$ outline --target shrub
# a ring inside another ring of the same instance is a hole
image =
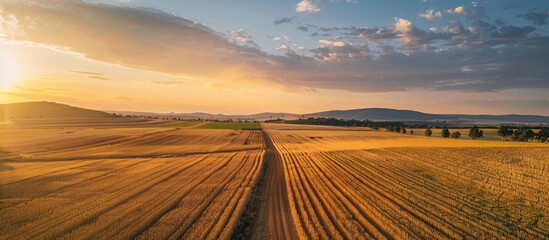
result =
[[[454,132],[453,131],[450,135],[451,138],[453,138],[457,139],[461,137],[461,133],[458,131]]]
[[[448,138],[450,136],[450,132],[448,128],[446,127],[444,127],[441,132],[441,136],[444,138]]]
[[[431,136],[432,135],[432,131],[429,127],[428,129],[426,129],[424,133],[426,137],[427,136]]]
[[[477,139],[483,137],[483,133],[484,133],[479,127],[475,126],[473,126],[472,128],[471,126],[469,133],[469,137],[471,137],[473,139]]]

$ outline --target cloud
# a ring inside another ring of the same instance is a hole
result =
[[[275,49],[277,50],[287,51],[291,50],[289,46],[285,44],[284,44],[280,45],[280,46]]]
[[[442,12],[439,10],[428,10],[424,13],[422,13],[421,12],[420,17],[424,18],[429,21],[433,21],[436,18],[442,18]]]
[[[517,17],[522,18],[531,22],[536,25],[546,25],[547,23],[547,21],[546,21],[549,17],[549,8],[545,8],[547,9],[536,10],[532,10],[527,13],[519,15],[517,15]]]
[[[74,70],[69,72],[80,74],[87,75],[87,77],[91,79],[102,80],[111,80],[111,79],[104,76],[104,74],[96,72],[84,71]]]
[[[184,81],[174,80],[152,80],[148,82],[155,84],[167,85],[182,84],[184,83]]]
[[[331,3],[343,2],[348,3],[357,4],[360,2],[357,0],[330,0]]]
[[[328,39],[319,40],[319,42],[325,45],[332,46],[342,47],[346,45],[344,42],[340,41],[337,41],[341,39],[340,37],[334,37],[336,38]]]
[[[247,34],[247,30],[245,29],[239,29],[231,32],[231,35],[234,40],[241,43],[247,44],[254,47],[258,47],[256,43],[253,41],[251,36]]]
[[[278,25],[286,23],[290,23],[292,22],[292,18],[284,17],[283,18],[277,19],[274,21],[275,26],[276,25]]]
[[[199,23],[153,9],[108,5],[72,0],[16,1],[2,1],[3,9],[2,16],[10,16],[18,21],[16,33],[5,37],[5,41],[23,42],[27,41],[82,54],[85,58],[122,65],[129,67],[168,73],[173,75],[188,76],[198,76],[212,78],[239,78],[237,74],[228,74],[240,71],[247,72],[256,65],[267,65],[268,56],[252,46],[253,42],[247,36],[245,30],[238,30],[230,33],[230,38],[245,45],[241,46],[227,40],[224,36]],[[10,24],[3,21],[0,26]]]
[[[313,13],[320,12],[321,8],[321,6],[319,2],[308,0],[301,0],[296,6],[296,12],[304,12]]]
[[[421,29],[408,19],[396,18],[393,24],[379,27],[343,27],[318,31],[333,34],[335,30],[339,36],[322,39],[316,47],[308,49],[281,41],[284,45],[278,47],[282,55],[267,54],[254,44],[248,32],[240,29],[232,32],[219,33],[202,24],[154,9],[98,4],[87,1],[63,0],[19,1],[3,0],[0,27],[4,34],[0,36],[0,40],[16,43],[31,43],[78,53],[86,58],[133,68],[149,70],[179,76],[187,76],[191,79],[208,79],[205,88],[219,90],[226,86],[244,86],[248,83],[283,86],[288,89],[337,89],[360,92],[406,91],[412,89],[456,90],[469,91],[491,91],[520,88],[549,88],[549,68],[549,38],[531,26],[516,26],[503,23],[494,24],[486,21],[476,20],[466,27],[457,22],[434,29]],[[97,76],[85,71],[76,71],[75,73]]]
[[[460,6],[456,7],[457,8],[447,10],[447,13],[451,14],[455,14],[464,15],[466,16],[468,13],[465,7],[463,6]]]
[[[82,71],[74,70],[69,72],[82,74],[89,75],[93,75],[100,76],[105,75],[101,73],[86,71]]]
[[[91,79],[102,80],[111,80],[110,78],[99,76],[89,76],[87,77]]]
[[[286,36],[277,36],[272,39],[276,42],[280,42],[283,41],[288,42],[289,40],[290,39]]]
[[[298,26],[297,29],[304,32],[308,32],[309,28],[306,26]]]
[[[326,45],[316,48],[309,50],[315,54],[315,58],[325,63],[329,63],[332,62],[340,64],[343,63],[353,63],[367,61],[369,56],[370,52],[369,48],[365,45],[358,45],[346,44],[342,42],[326,40],[320,40],[321,44],[322,43]]]
[[[414,31],[415,27],[411,21],[406,19],[398,18],[397,18],[394,27],[395,25],[395,30],[400,33],[405,34]]]
[[[453,14],[465,16],[467,20],[478,20],[483,19],[486,17],[485,8],[481,6],[476,2],[472,1],[470,7],[460,6],[457,7],[453,9],[448,9],[446,12],[449,14]]]

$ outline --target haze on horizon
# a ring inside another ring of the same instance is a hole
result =
[[[185,1],[103,0],[99,1],[63,0],[2,0],[0,4],[0,103],[47,100],[96,109],[159,112],[204,112],[234,114],[246,114],[262,112],[283,112],[306,113],[328,110],[379,107],[415,110],[432,113],[505,114],[511,113],[549,115],[549,3],[545,1],[453,1],[431,0],[370,1],[360,0],[246,1],[217,2],[193,0]]]

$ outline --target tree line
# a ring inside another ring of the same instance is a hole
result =
[[[309,117],[311,118],[301,118],[294,120],[286,120],[283,122],[294,124],[322,125],[335,126],[369,127],[377,130],[384,127],[389,132],[393,132],[405,134],[414,134],[413,130],[407,130],[407,128],[415,128],[419,126],[415,125],[408,125],[402,122],[397,121],[387,122],[377,122],[369,120],[349,120],[319,117],[320,118]],[[502,137],[502,140],[509,141],[518,141],[525,142],[535,140],[542,143],[548,141],[549,137],[549,127],[542,127],[536,134],[531,128],[523,127],[514,128],[510,126],[499,126],[497,133],[497,135]],[[473,126],[469,128],[467,136],[473,139],[483,138],[485,132],[477,126]],[[441,131],[441,137],[446,138],[452,138],[459,139],[463,134],[459,131],[453,131],[452,133],[448,127],[444,126]],[[427,130],[423,131],[425,136],[432,136],[433,133],[432,128],[426,125],[420,125]],[[283,121],[280,119],[273,120],[268,120],[265,122],[278,122]]]
[[[549,135],[549,127],[543,127],[536,133],[530,128],[525,127],[521,127],[514,129],[509,126],[500,126],[497,131],[498,136],[502,137],[502,141],[512,141],[527,142],[531,140],[534,140],[542,143],[548,141]]]
[[[364,127],[368,127],[374,129],[385,128],[389,126],[394,127],[405,127],[406,125],[402,122],[397,121],[389,122],[377,122],[369,120],[348,120],[332,118],[327,118],[321,117],[317,118],[311,117],[309,118],[301,118],[294,120],[285,120],[284,123],[299,124],[318,125],[337,126],[341,126]],[[273,120],[268,120],[265,122],[278,122],[283,121],[280,119]]]

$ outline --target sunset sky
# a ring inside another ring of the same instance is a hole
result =
[[[95,109],[161,112],[200,112],[242,114],[271,111],[278,112],[308,113],[326,110],[379,107],[416,110],[433,113],[504,114],[510,113],[549,115],[549,1],[535,0],[510,1],[384,0],[305,0],[301,1],[241,0],[227,1],[187,0],[128,0],[108,1],[50,0],[29,1],[21,0],[0,0],[0,103],[46,100]]]

